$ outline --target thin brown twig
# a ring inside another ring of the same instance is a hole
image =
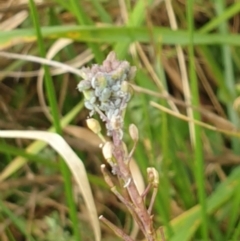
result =
[[[108,220],[102,215],[99,218],[100,220],[112,230],[116,233],[115,234],[126,241],[134,241],[131,237],[127,235],[124,231],[116,226]]]

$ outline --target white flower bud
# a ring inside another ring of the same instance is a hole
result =
[[[103,155],[106,160],[108,161],[112,159],[113,153],[113,146],[111,142],[106,142],[103,147],[102,150]]]
[[[101,127],[99,123],[96,119],[92,118],[90,118],[86,120],[87,125],[89,129],[93,131],[93,132],[97,134],[100,133],[101,129]]]
[[[137,142],[139,138],[139,134],[138,129],[136,126],[137,125],[131,124],[129,127],[129,133],[131,137],[134,142]]]
[[[77,89],[81,92],[87,90],[89,90],[91,86],[91,83],[87,80],[82,80],[82,82],[81,80],[77,86]]]

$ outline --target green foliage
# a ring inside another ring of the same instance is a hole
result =
[[[47,217],[45,217],[45,220],[44,220],[47,226],[46,229],[48,230],[45,232],[43,237],[38,240],[40,241],[52,241],[56,240],[56,238],[60,241],[74,241],[75,239],[68,231],[64,230],[60,223],[60,219],[58,214],[56,213],[52,213],[51,216]]]

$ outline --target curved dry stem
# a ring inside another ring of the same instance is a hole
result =
[[[49,144],[58,154],[62,156],[72,173],[74,177],[83,196],[90,218],[92,226],[93,227],[96,241],[101,241],[101,235],[99,222],[95,204],[85,168],[82,161],[80,159],[75,153],[61,136],[55,133],[51,133],[42,131],[0,131],[0,137],[7,138],[15,138],[36,139],[41,140]]]
[[[62,68],[63,69],[67,72],[74,74],[83,78],[81,70],[77,69],[65,64],[57,62],[58,61],[49,60],[39,57],[29,55],[25,55],[0,51],[0,56],[7,58],[24,60],[41,64],[43,64],[51,66],[58,68]]]

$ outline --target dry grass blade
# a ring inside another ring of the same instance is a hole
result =
[[[77,68],[72,68],[72,67],[62,63],[56,62],[58,61],[48,60],[44,58],[28,55],[27,55],[12,53],[1,51],[0,54],[0,56],[7,58],[17,59],[24,60],[32,62],[37,62],[35,63],[43,64],[51,66],[58,68],[62,68],[63,69],[67,72],[74,74],[75,74],[78,76],[82,77],[82,73],[81,70],[75,69]]]
[[[177,45],[176,48],[179,66],[180,69],[182,82],[183,90],[184,97],[187,105],[190,105],[191,103],[191,93],[189,84],[189,80],[188,78],[186,65],[183,51],[180,45]],[[177,30],[178,28],[176,19],[174,11],[172,6],[172,2],[169,0],[165,0],[166,7],[168,15],[169,15],[169,19],[171,27],[173,30]],[[189,123],[189,129],[191,141],[193,146],[195,145],[195,139],[194,124],[190,122]],[[188,107],[186,110],[189,118],[193,119],[193,112],[192,108]]]
[[[4,21],[1,23],[0,24],[0,30],[3,31],[8,31],[14,29],[20,25],[28,16],[28,12],[26,11],[22,11],[14,15],[8,19]]]
[[[90,186],[87,176],[85,168],[82,162],[62,137],[55,133],[51,133],[42,131],[0,131],[0,137],[7,138],[16,138],[37,139],[46,142],[51,146],[52,146],[57,153],[62,156],[66,163],[70,169],[76,181],[85,201],[91,222],[94,232],[96,241],[100,241],[101,237],[100,228],[96,208]]]
[[[210,130],[226,134],[226,135],[240,137],[240,132],[235,128],[234,130],[230,130],[218,128],[214,126],[204,123],[203,122],[192,119],[182,114],[178,114],[167,108],[163,106],[156,103],[157,102],[150,101],[150,104],[154,107],[169,114],[178,118],[185,121],[194,123],[195,124]]]
[[[46,117],[51,121],[52,121],[52,117],[50,112],[48,108],[45,100],[43,86],[44,73],[44,69],[42,66],[41,68],[38,75],[37,82],[37,89],[38,93],[39,101],[42,107]],[[62,49],[73,42],[69,39],[62,39],[62,38],[55,41],[55,42],[48,51],[47,56],[46,54],[46,59],[51,59]]]
[[[135,45],[137,46],[138,52],[142,60],[145,65],[145,66],[155,83],[159,90],[160,90],[161,94],[166,95],[164,96],[169,96],[169,94],[164,87],[161,80],[159,78],[155,72],[153,68],[146,55],[139,44]],[[171,99],[167,99],[168,102],[170,107],[177,113],[179,113],[179,111],[177,107],[174,102],[173,103]]]
[[[60,64],[66,64],[64,65],[70,66],[77,69],[83,66],[94,58],[94,56],[89,49],[87,49],[80,54],[74,58],[65,62]],[[3,78],[7,76],[9,77],[20,78],[27,78],[34,77],[38,76],[39,70],[25,71],[6,71],[2,70],[1,72],[0,70],[0,77]],[[51,68],[50,71],[51,75],[54,76],[62,74],[69,72],[69,70],[61,67],[57,68]],[[50,60],[48,61],[52,61],[54,60]]]
[[[93,148],[100,149],[99,146],[102,142],[100,138],[95,134],[91,131],[89,129],[77,126],[71,125],[69,125],[64,128],[64,132],[68,134],[77,138],[78,142],[82,143],[80,144],[84,143],[90,147],[88,148]]]
[[[199,111],[201,114],[206,120],[206,121],[210,123],[216,127],[221,129],[225,129],[227,131],[232,131],[236,129],[232,123],[228,120],[220,116],[213,112],[209,111],[209,110],[202,107],[196,107],[191,105],[187,105],[186,103],[179,99],[177,99],[170,95],[163,94],[138,86],[131,84],[131,85],[136,92],[140,93],[144,93],[148,95],[153,96],[160,98],[166,99],[170,99],[177,105],[186,108],[188,107],[193,109]]]

